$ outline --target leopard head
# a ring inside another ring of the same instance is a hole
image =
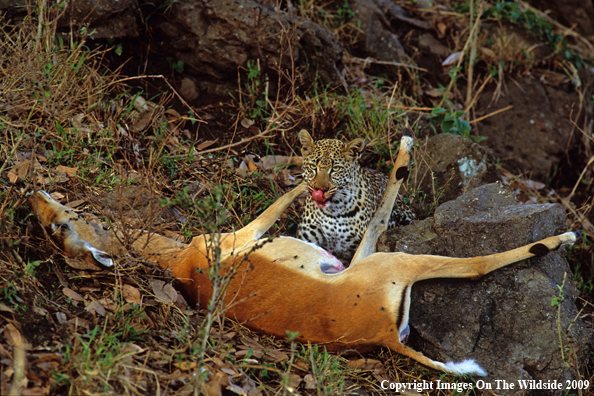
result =
[[[336,139],[326,139],[315,142],[307,131],[301,129],[299,136],[302,147],[303,162],[302,167],[303,177],[314,202],[319,208],[323,209],[331,202],[333,197],[343,188],[351,186],[358,181],[358,177],[362,172],[359,160],[365,148],[365,143],[363,139],[357,138],[346,144]]]

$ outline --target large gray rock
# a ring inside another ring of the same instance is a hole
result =
[[[458,361],[469,358],[474,359],[488,371],[489,375],[485,380],[496,388],[496,379],[515,383],[515,389],[507,390],[500,389],[495,392],[504,395],[537,394],[562,395],[565,391],[519,391],[517,380],[564,381],[575,377],[574,369],[566,366],[561,358],[562,347],[568,364],[581,367],[591,348],[593,335],[578,318],[568,330],[578,313],[575,303],[577,292],[572,280],[573,276],[564,257],[564,248],[543,257],[523,261],[490,273],[478,281],[441,279],[419,282],[413,287],[410,316],[411,336],[410,343],[412,347],[439,361]],[[566,231],[566,214],[559,204],[522,205],[516,201],[511,190],[498,184],[490,184],[472,190],[456,200],[445,203],[437,209],[434,217],[391,231],[383,235],[378,246],[378,251],[399,251],[418,254],[434,254],[456,257],[470,257],[496,253],[515,248]],[[551,305],[552,300],[560,296],[558,286],[564,283],[564,274],[568,274],[562,292],[564,299],[559,308]],[[571,344],[578,361],[574,362],[568,350]],[[560,308],[559,324],[557,317]]]
[[[88,26],[88,33],[93,32],[92,39],[107,38],[137,37],[139,29],[137,21],[139,16],[136,0],[77,0],[75,1],[63,2],[66,7],[61,13],[58,22],[59,27],[69,29],[72,27]],[[19,0],[0,0],[0,10],[7,10],[7,15],[24,15],[29,12],[36,10],[36,2],[30,2]]]
[[[68,6],[64,15],[59,22],[62,27],[86,23],[90,25],[89,32],[94,31],[92,36],[94,39],[101,38],[114,38],[137,37],[139,29],[137,22],[138,15],[137,2],[133,0],[77,0],[68,2]]]
[[[418,171],[419,187],[429,198],[430,202],[436,202],[441,203],[455,199],[464,193],[481,185],[502,180],[496,166],[496,162],[490,149],[481,146],[464,137],[442,133],[420,142],[420,149],[423,154],[423,160],[418,163]]]
[[[380,9],[376,1],[360,0],[351,1],[351,7],[355,15],[355,19],[359,28],[364,33],[359,35],[355,47],[364,56],[369,56],[381,61],[394,62],[408,62],[408,57],[404,49],[397,36],[390,30],[390,25],[382,9]]]
[[[432,26],[427,22],[409,17],[404,9],[389,0],[350,0],[350,6],[354,14],[350,24],[357,26],[358,31],[355,42],[350,44],[357,56],[374,58],[378,61],[408,63],[409,58],[395,33],[394,27],[404,24],[408,27],[413,26],[426,30],[433,30]]]
[[[184,63],[188,71],[197,75],[197,84],[201,91],[228,96],[228,92],[237,90],[237,72],[239,67],[245,68],[248,60],[260,60],[260,65],[265,71],[269,67],[273,69],[295,70],[295,79],[304,78],[312,80],[317,76],[324,83],[334,87],[342,86],[342,46],[329,30],[309,20],[304,20],[295,14],[275,9],[259,1],[249,0],[234,1],[220,0],[211,1],[175,2],[170,6],[166,20],[157,25],[164,37],[162,49]],[[270,83],[276,83],[276,79],[271,79]],[[275,93],[273,88],[269,94]]]

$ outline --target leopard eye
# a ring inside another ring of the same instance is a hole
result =
[[[317,166],[312,164],[313,165],[308,166],[310,167],[312,171],[316,171],[317,170]]]
[[[332,169],[332,172],[338,172],[342,170],[342,167],[338,166],[334,166]]]

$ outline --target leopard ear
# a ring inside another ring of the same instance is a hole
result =
[[[304,129],[300,131],[298,136],[302,146],[301,152],[304,157],[308,155],[313,151],[314,147],[314,141],[310,134]]]
[[[366,145],[365,141],[361,138],[357,138],[347,144],[343,151],[347,160],[352,161],[358,160],[361,156],[365,149]]]

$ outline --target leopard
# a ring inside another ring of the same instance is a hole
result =
[[[298,222],[296,238],[316,244],[331,253],[347,266],[355,253],[375,212],[379,206],[388,182],[388,176],[378,171],[362,167],[360,160],[365,148],[365,140],[357,138],[347,143],[337,139],[326,139],[315,141],[307,130],[301,130],[298,135],[302,148],[302,176],[308,190],[303,210]],[[390,217],[388,229],[408,224],[417,217],[413,210],[404,204],[403,197],[399,194]]]

